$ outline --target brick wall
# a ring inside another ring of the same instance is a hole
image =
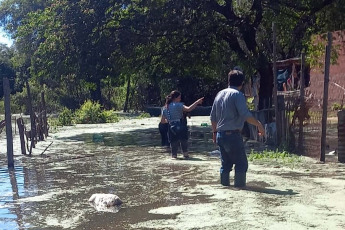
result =
[[[345,95],[345,31],[336,31],[332,33],[333,37],[332,48],[336,47],[340,47],[338,59],[338,64],[334,65],[331,65],[330,69],[330,73],[329,96],[329,106],[335,102],[340,103]],[[313,94],[315,99],[323,99],[324,77],[323,70],[321,70],[316,68],[311,70],[311,81],[310,90]],[[334,85],[338,84],[339,86]],[[345,104],[345,97],[344,102]]]

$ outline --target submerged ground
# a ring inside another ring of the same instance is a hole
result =
[[[15,135],[15,170],[8,170],[6,160],[6,141],[2,135],[0,141],[0,229],[190,229],[345,229],[345,164],[329,162],[321,165],[314,159],[304,157],[297,160],[258,160],[250,161],[246,189],[237,189],[232,186],[223,188],[219,183],[219,168],[220,164],[218,156],[210,153],[217,149],[210,140],[209,127],[201,127],[200,123],[209,123],[208,117],[192,117],[188,122],[191,127],[190,149],[191,153],[191,160],[171,160],[167,149],[160,147],[158,128],[159,118],[126,119],[114,124],[88,125],[79,125],[61,128],[44,142],[39,142],[31,157],[20,155],[19,138]],[[95,193],[110,193],[118,195],[125,203],[119,208],[99,213],[87,200]],[[247,153],[253,148],[260,150],[266,148],[263,143],[247,142]],[[48,150],[41,154],[49,144]]]

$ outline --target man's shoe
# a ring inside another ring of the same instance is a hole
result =
[[[221,173],[220,176],[220,181],[223,186],[230,186],[230,180],[229,173]]]
[[[246,173],[244,172],[245,173],[241,172],[242,173],[238,172],[235,172],[234,186],[237,187],[245,187],[246,185]]]

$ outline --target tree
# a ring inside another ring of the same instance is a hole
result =
[[[208,93],[212,98],[219,89],[226,86],[226,74],[233,66],[240,65],[249,77],[256,70],[261,74],[260,108],[268,107],[272,92],[273,79],[271,66],[272,58],[271,22],[276,21],[278,28],[278,60],[298,56],[303,49],[307,49],[307,44],[311,35],[332,28],[332,20],[344,18],[344,0],[227,0],[203,0],[199,1],[185,0],[139,0],[135,1],[121,0],[95,1],[66,0],[52,1],[36,0],[32,6],[26,1],[3,0],[0,9],[0,20],[16,40],[18,50],[26,64],[24,69],[28,70],[33,77],[52,88],[63,85],[66,93],[77,95],[87,89],[94,100],[102,100],[101,89],[104,82],[115,84],[129,83],[129,90],[136,89],[130,95],[144,96],[144,101],[151,101],[148,95],[150,89],[160,87],[162,96],[175,88],[182,88],[186,86],[186,79],[193,79],[193,84],[187,88],[190,93],[190,100],[194,100],[201,93]],[[205,88],[205,82],[213,85]],[[338,29],[344,28],[342,22]]]
[[[165,0],[163,1],[133,1],[121,9],[116,9],[117,15],[122,15],[115,20],[110,20],[115,26],[113,30],[122,45],[132,44],[139,45],[144,52],[135,58],[151,64],[144,70],[149,70],[153,76],[174,76],[178,79],[189,76],[191,72],[202,73],[208,67],[207,74],[217,75],[236,65],[241,65],[247,74],[251,74],[256,70],[261,74],[260,99],[260,108],[269,106],[272,93],[273,77],[271,64],[272,60],[272,18],[278,24],[278,59],[284,59],[298,56],[303,49],[307,49],[307,44],[312,34],[320,32],[327,27],[321,23],[317,23],[321,16],[331,11],[338,11],[337,5],[344,3],[344,0],[323,0],[311,1],[307,0],[293,1],[273,1],[267,0],[229,1],[205,0],[201,1],[175,0]],[[340,8],[337,17],[344,17],[344,11]]]
[[[1,99],[4,95],[3,88],[3,78],[6,77],[8,78],[10,82],[11,91],[13,94],[16,90],[20,90],[16,87],[15,89],[15,78],[16,76],[15,71],[11,62],[11,59],[13,55],[13,49],[12,49],[7,46],[3,44],[0,44],[0,97]]]

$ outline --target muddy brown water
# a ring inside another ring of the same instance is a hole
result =
[[[198,173],[199,167],[180,160],[175,161],[170,159],[169,150],[160,146],[160,137],[157,128],[134,129],[120,132],[99,132],[103,130],[94,125],[90,129],[86,126],[78,131],[68,126],[65,131],[74,133],[60,137],[57,133],[52,140],[46,141],[45,145],[52,141],[52,146],[42,155],[34,153],[32,157],[22,156],[15,152],[15,166],[14,170],[8,170],[6,164],[6,155],[1,150],[0,187],[0,229],[129,229],[132,224],[162,217],[167,218],[166,215],[151,214],[147,211],[155,208],[183,204],[194,204],[200,202],[207,202],[209,196],[197,196],[189,197],[183,196],[179,190],[180,186],[193,187],[197,182],[193,175]],[[118,195],[124,202],[117,213],[105,212],[99,212],[87,202],[90,196],[95,193],[109,193]],[[205,156],[209,150],[214,149],[212,145],[205,143],[200,144],[204,139],[204,134],[201,130],[194,132],[190,142],[190,150]],[[194,155],[189,162],[203,160]],[[137,126],[143,126],[139,120]],[[174,214],[171,214],[169,218],[174,218]]]
[[[201,127],[201,123],[207,122],[209,117],[193,117],[188,122],[191,127],[190,148],[191,160],[172,160],[166,148],[160,147],[160,137],[158,131],[159,118],[129,119],[113,124],[81,125],[60,128],[45,141],[38,143],[31,157],[21,155],[18,135],[14,137],[15,170],[8,170],[6,160],[5,139],[0,137],[0,229],[52,229],[103,229],[107,230],[118,229],[201,229],[205,230],[230,229],[344,229],[345,207],[343,202],[345,195],[345,165],[336,163],[315,164],[313,159],[304,159],[307,161],[291,165],[287,162],[281,164],[275,160],[250,162],[246,188],[239,190],[232,186],[225,188],[219,184],[219,170],[220,162],[217,156],[209,153],[216,149],[211,140],[210,127]],[[87,200],[95,193],[109,193],[118,195],[124,202],[119,208],[111,212],[97,211]],[[248,142],[246,147],[249,152],[251,148],[258,150],[268,147],[256,142]]]

